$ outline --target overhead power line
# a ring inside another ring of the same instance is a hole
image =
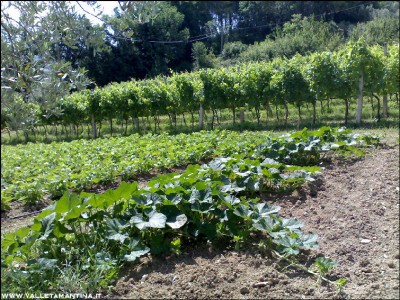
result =
[[[198,41],[207,39],[213,37],[217,32],[214,31],[209,33],[196,36],[190,38],[186,40],[177,40],[173,41],[163,40],[147,40],[131,38],[124,37],[115,35],[108,32],[107,33],[111,38],[135,42],[145,42],[157,44],[171,44],[188,43],[192,43]],[[280,21],[282,22],[277,22],[270,24],[259,25],[246,27],[237,27],[233,28],[231,25],[226,28],[230,28],[231,31],[251,29],[261,28],[268,27],[275,27],[282,24],[286,23],[288,21]],[[373,3],[373,1],[368,2],[348,8],[338,11],[331,12],[319,14],[313,17],[317,17],[335,14]],[[97,16],[85,10],[79,3],[79,1],[75,1],[81,8],[84,12],[98,19],[108,25],[112,24],[107,23],[103,20]]]

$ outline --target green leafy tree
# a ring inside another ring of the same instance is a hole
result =
[[[248,48],[248,45],[244,44],[243,43],[239,41],[234,41],[236,42],[232,42],[226,43],[220,57],[221,59],[222,64],[228,66],[236,63],[238,59],[240,54]]]
[[[74,67],[65,60],[65,48],[76,49],[83,43],[88,47],[95,49],[102,44],[101,33],[93,34],[92,28],[89,23],[85,23],[85,17],[79,16],[67,2],[45,2],[15,1],[6,3],[2,2],[1,10],[2,62],[1,80],[2,84],[2,112],[11,110],[20,101],[13,101],[22,98],[22,104],[40,108],[36,110],[20,108],[19,114],[26,113],[15,119],[12,113],[6,116],[6,124],[13,129],[22,129],[26,140],[28,140],[28,130],[35,128],[39,121],[44,122],[54,117],[58,117],[62,114],[59,101],[72,90],[78,90],[84,88],[89,81],[85,75],[85,70],[76,66]],[[11,8],[18,11],[19,19],[11,12]]]
[[[212,68],[216,67],[217,62],[217,58],[211,50],[206,48],[205,44],[201,42],[197,42],[193,44],[192,56],[194,61],[193,66],[194,66],[194,70],[198,70],[204,68]]]
[[[284,23],[282,27],[278,27],[273,33],[262,41],[249,46],[246,50],[242,51],[239,56],[239,61],[243,62],[254,61],[270,60],[276,57],[282,57],[291,58],[297,53],[303,55],[328,50],[332,51],[337,49],[343,44],[344,40],[343,34],[337,26],[333,23],[329,23],[317,20],[313,17],[307,18],[297,14],[293,16],[291,21]]]
[[[119,10],[115,10],[115,16],[105,18],[107,23],[106,30],[108,34],[110,43],[117,47],[138,49],[134,52],[138,57],[136,65],[141,65],[145,72],[145,75],[153,77],[160,74],[168,75],[170,67],[178,64],[185,53],[185,42],[189,36],[189,32],[187,28],[181,27],[185,17],[173,6],[166,2],[160,1],[150,1],[138,2],[131,1],[131,6],[124,11]],[[124,53],[131,53],[125,49],[117,63],[121,65],[125,64],[131,68],[130,64],[127,63]],[[126,72],[124,81],[133,76]]]
[[[383,45],[385,43],[399,42],[399,37],[400,33],[399,26],[399,19],[398,15],[396,16],[389,16],[379,17],[372,20],[364,23],[360,23],[352,30],[350,38],[352,41],[356,41],[362,37],[368,45],[372,45],[377,44]]]

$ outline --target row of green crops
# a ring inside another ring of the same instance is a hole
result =
[[[265,109],[272,114],[272,106],[286,111],[286,120],[289,112],[288,105],[297,107],[300,119],[305,105],[313,105],[315,122],[315,108],[317,101],[322,102],[330,98],[341,99],[346,107],[345,120],[347,124],[349,104],[360,94],[359,80],[363,79],[363,94],[372,97],[399,93],[399,45],[389,45],[387,57],[380,46],[367,47],[360,41],[348,45],[339,51],[333,52],[323,52],[305,56],[298,55],[290,59],[278,58],[270,62],[251,63],[227,68],[201,70],[190,73],[175,74],[169,77],[158,77],[154,79],[116,83],[100,88],[74,93],[59,102],[63,114],[55,115],[42,109],[38,117],[42,124],[58,124],[71,125],[92,124],[94,137],[96,137],[96,125],[109,120],[112,132],[113,120],[117,119],[127,125],[129,119],[133,119],[137,128],[140,126],[139,117],[153,117],[156,129],[161,115],[169,115],[171,123],[176,122],[176,115],[190,113],[193,121],[201,106],[204,110],[211,111],[214,119],[217,109],[232,109],[234,119],[236,109],[254,109],[260,124],[260,109]],[[386,100],[382,104],[382,110],[385,116],[388,106]],[[8,115],[14,112],[1,111],[6,121]]]
[[[103,194],[96,194],[83,192],[79,195],[67,192],[62,198],[51,205],[35,218],[33,225],[4,236],[1,245],[2,285],[7,291],[42,292],[54,291],[66,286],[65,281],[69,273],[74,275],[74,290],[94,292],[106,287],[115,280],[119,269],[125,264],[136,261],[140,257],[149,253],[156,255],[169,252],[180,253],[182,245],[197,240],[241,247],[247,244],[253,232],[264,246],[287,257],[294,257],[303,249],[310,249],[318,247],[316,234],[302,232],[303,222],[292,218],[286,219],[278,215],[279,207],[261,202],[259,197],[279,191],[295,189],[307,180],[313,180],[312,175],[321,170],[317,165],[320,161],[321,153],[331,151],[360,154],[364,153],[357,146],[379,141],[375,137],[354,135],[348,130],[324,127],[314,132],[302,131],[276,138],[267,138],[251,152],[216,158],[208,164],[188,166],[183,174],[173,173],[159,176],[149,182],[146,188],[140,190],[137,183],[122,183],[117,190],[109,190]]]
[[[53,198],[60,197],[66,190],[71,189],[78,191],[89,188],[94,184],[105,184],[113,182],[118,178],[122,180],[129,180],[141,173],[146,173],[153,169],[164,170],[170,167],[179,166],[189,163],[197,163],[202,160],[209,159],[217,155],[226,156],[236,152],[245,153],[250,151],[266,137],[267,133],[248,132],[240,133],[229,131],[220,131],[210,132],[203,131],[189,134],[170,135],[166,134],[154,135],[148,134],[141,137],[137,134],[126,137],[91,140],[78,140],[69,142],[46,144],[39,143],[14,146],[1,146],[1,159],[1,197],[2,209],[7,208],[7,203],[12,200],[22,200],[29,204],[34,204],[42,200],[45,195]]]

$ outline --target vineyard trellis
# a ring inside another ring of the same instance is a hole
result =
[[[356,122],[361,123],[363,94],[377,100],[378,120],[381,116],[380,96],[395,95],[398,100],[399,86],[399,45],[388,45],[387,56],[380,46],[367,47],[361,40],[349,44],[335,52],[326,51],[305,56],[297,55],[290,59],[284,58],[277,58],[269,62],[258,62],[217,69],[202,69],[194,72],[174,73],[169,77],[161,76],[151,79],[110,84],[102,88],[80,91],[58,100],[63,113],[50,118],[42,117],[49,115],[45,107],[37,108],[39,123],[44,127],[57,124],[74,127],[76,132],[79,125],[86,124],[91,127],[93,139],[98,137],[103,121],[108,121],[113,134],[113,118],[125,123],[125,134],[128,127],[128,121],[132,119],[138,132],[141,125],[145,131],[146,124],[140,124],[140,118],[149,125],[149,119],[153,119],[154,130],[159,131],[161,115],[168,115],[171,125],[176,126],[176,116],[181,115],[186,124],[185,113],[190,113],[192,129],[194,128],[195,114],[199,113],[199,126],[201,130],[204,126],[204,113],[211,112],[211,128],[220,120],[217,111],[223,109],[231,109],[233,117],[233,124],[236,124],[236,113],[239,109],[242,123],[245,109],[250,109],[256,111],[257,123],[260,124],[260,109],[265,108],[269,117],[273,114],[271,107],[275,107],[277,119],[279,109],[284,108],[286,124],[289,112],[288,105],[294,105],[298,111],[300,122],[304,105],[313,105],[313,125],[316,121],[316,106],[318,102],[323,106],[324,101],[329,106],[330,99],[343,99],[345,106],[344,124],[348,123],[349,109],[352,99],[358,99]],[[11,111],[2,109],[2,119],[8,128],[18,130],[18,126],[12,123]],[[383,117],[388,116],[387,96],[383,104]]]

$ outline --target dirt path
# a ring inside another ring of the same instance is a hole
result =
[[[140,266],[134,266],[126,270],[110,296],[116,298],[139,299],[158,298],[254,299],[283,298],[287,299],[332,298],[359,299],[399,299],[399,146],[368,150],[364,158],[358,161],[335,162],[324,170],[318,189],[304,189],[306,193],[295,194],[278,200],[276,204],[282,207],[281,214],[286,217],[290,216],[298,218],[306,223],[304,231],[318,233],[320,249],[312,252],[311,257],[322,255],[332,258],[339,264],[330,275],[330,279],[344,277],[349,281],[342,294],[337,295],[334,287],[327,285],[320,285],[315,278],[300,271],[289,268],[282,272],[275,260],[251,249],[238,251],[230,250],[216,250],[208,246],[201,246],[186,251],[178,257],[174,256],[163,258],[144,258]]]

